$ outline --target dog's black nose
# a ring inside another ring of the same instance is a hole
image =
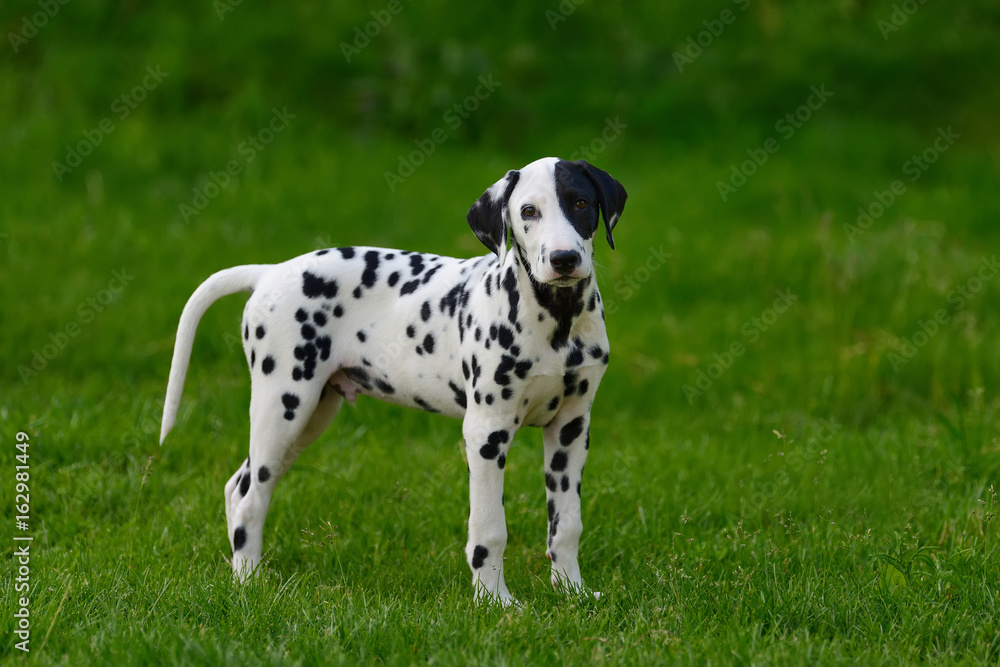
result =
[[[562,275],[567,275],[573,272],[580,263],[581,258],[578,252],[569,250],[558,250],[552,252],[549,258],[552,266],[555,271]]]

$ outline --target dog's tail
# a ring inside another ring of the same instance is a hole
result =
[[[161,422],[160,444],[162,444],[174,424],[179,406],[197,327],[203,315],[213,303],[224,296],[253,290],[261,275],[268,265],[245,265],[222,270],[212,275],[199,286],[189,299],[183,310],[178,327]]]

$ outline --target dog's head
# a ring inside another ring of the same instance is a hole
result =
[[[607,173],[581,160],[574,162],[553,158],[544,158],[531,163],[520,170],[511,170],[480,197],[469,210],[468,221],[477,237],[504,262],[506,257],[509,229],[514,252],[538,282],[567,287],[593,273],[593,238],[598,228],[599,218],[603,216],[608,243],[614,249],[612,232],[623,210],[628,195],[622,185]]]

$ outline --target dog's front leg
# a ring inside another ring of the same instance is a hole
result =
[[[507,539],[507,533],[503,503],[503,476],[507,453],[516,429],[511,421],[509,426],[496,415],[488,415],[470,409],[464,418],[463,429],[469,473],[470,495],[469,535],[465,556],[472,571],[474,594],[477,600],[496,602],[506,606],[514,602],[503,579],[503,554]]]
[[[589,431],[590,419],[589,406],[576,402],[567,406],[543,429],[548,522],[547,555],[552,562],[551,579],[553,587],[562,587],[568,591],[583,590],[583,585],[578,560],[579,543],[582,530],[581,505],[581,481],[589,446]]]

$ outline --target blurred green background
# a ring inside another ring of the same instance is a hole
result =
[[[43,576],[41,619],[55,618],[63,578],[124,569],[190,581],[194,599],[207,562],[226,578],[221,487],[246,451],[248,378],[238,339],[241,298],[220,301],[202,320],[178,426],[163,449],[155,443],[177,319],[188,296],[203,279],[224,266],[281,261],[321,247],[364,244],[465,256],[486,253],[464,222],[468,206],[507,170],[548,155],[587,159],[618,178],[630,192],[613,251],[597,239],[598,277],[607,307],[612,360],[594,409],[593,499],[586,507],[585,568],[610,592],[621,582],[652,599],[617,610],[660,620],[662,595],[678,598],[671,637],[704,636],[691,655],[723,657],[746,625],[844,640],[848,661],[896,639],[916,660],[980,648],[995,661],[998,642],[985,581],[997,573],[980,512],[999,470],[1000,282],[989,270],[1000,247],[1000,85],[1000,3],[899,1],[514,2],[465,8],[445,2],[289,3],[40,1],[4,3],[0,55],[0,418],[7,440],[20,429],[32,433],[40,479],[35,497],[51,571]],[[455,422],[362,400],[304,455],[277,496],[265,541],[284,576],[316,568],[329,581],[327,554],[296,543],[298,530],[336,512],[356,541],[337,552],[389,598],[404,589],[368,552],[385,488],[425,488],[433,525],[401,513],[387,526],[450,558],[428,565],[411,553],[399,556],[432,598],[442,586],[464,601],[464,490]],[[968,560],[953,615],[902,615],[900,639],[866,634],[894,624],[900,609],[873,599],[870,559],[899,532]],[[790,608],[754,606],[774,593],[764,571],[797,572],[809,588],[809,564],[845,574],[840,603],[871,606],[796,625],[805,593],[787,592]],[[107,627],[105,660],[120,659],[135,635],[77,590],[52,636],[53,650],[85,656],[91,623]],[[537,434],[523,434],[509,466],[511,535],[543,530]],[[217,658],[239,644],[224,614],[164,633],[221,635]],[[748,553],[719,546],[741,530],[756,531]],[[258,628],[265,646],[287,635],[267,617]],[[720,590],[698,583],[728,581],[737,560],[747,578]],[[806,467],[788,469],[781,456],[798,448]],[[127,578],[91,590],[143,590]],[[771,310],[781,293],[795,297],[786,311]],[[63,627],[67,616],[78,619],[77,640]],[[598,636],[569,616],[565,627]],[[376,641],[369,656],[393,654]],[[344,485],[324,487],[332,469]],[[140,602],[127,613],[150,619]],[[400,439],[414,457],[396,457]]]

